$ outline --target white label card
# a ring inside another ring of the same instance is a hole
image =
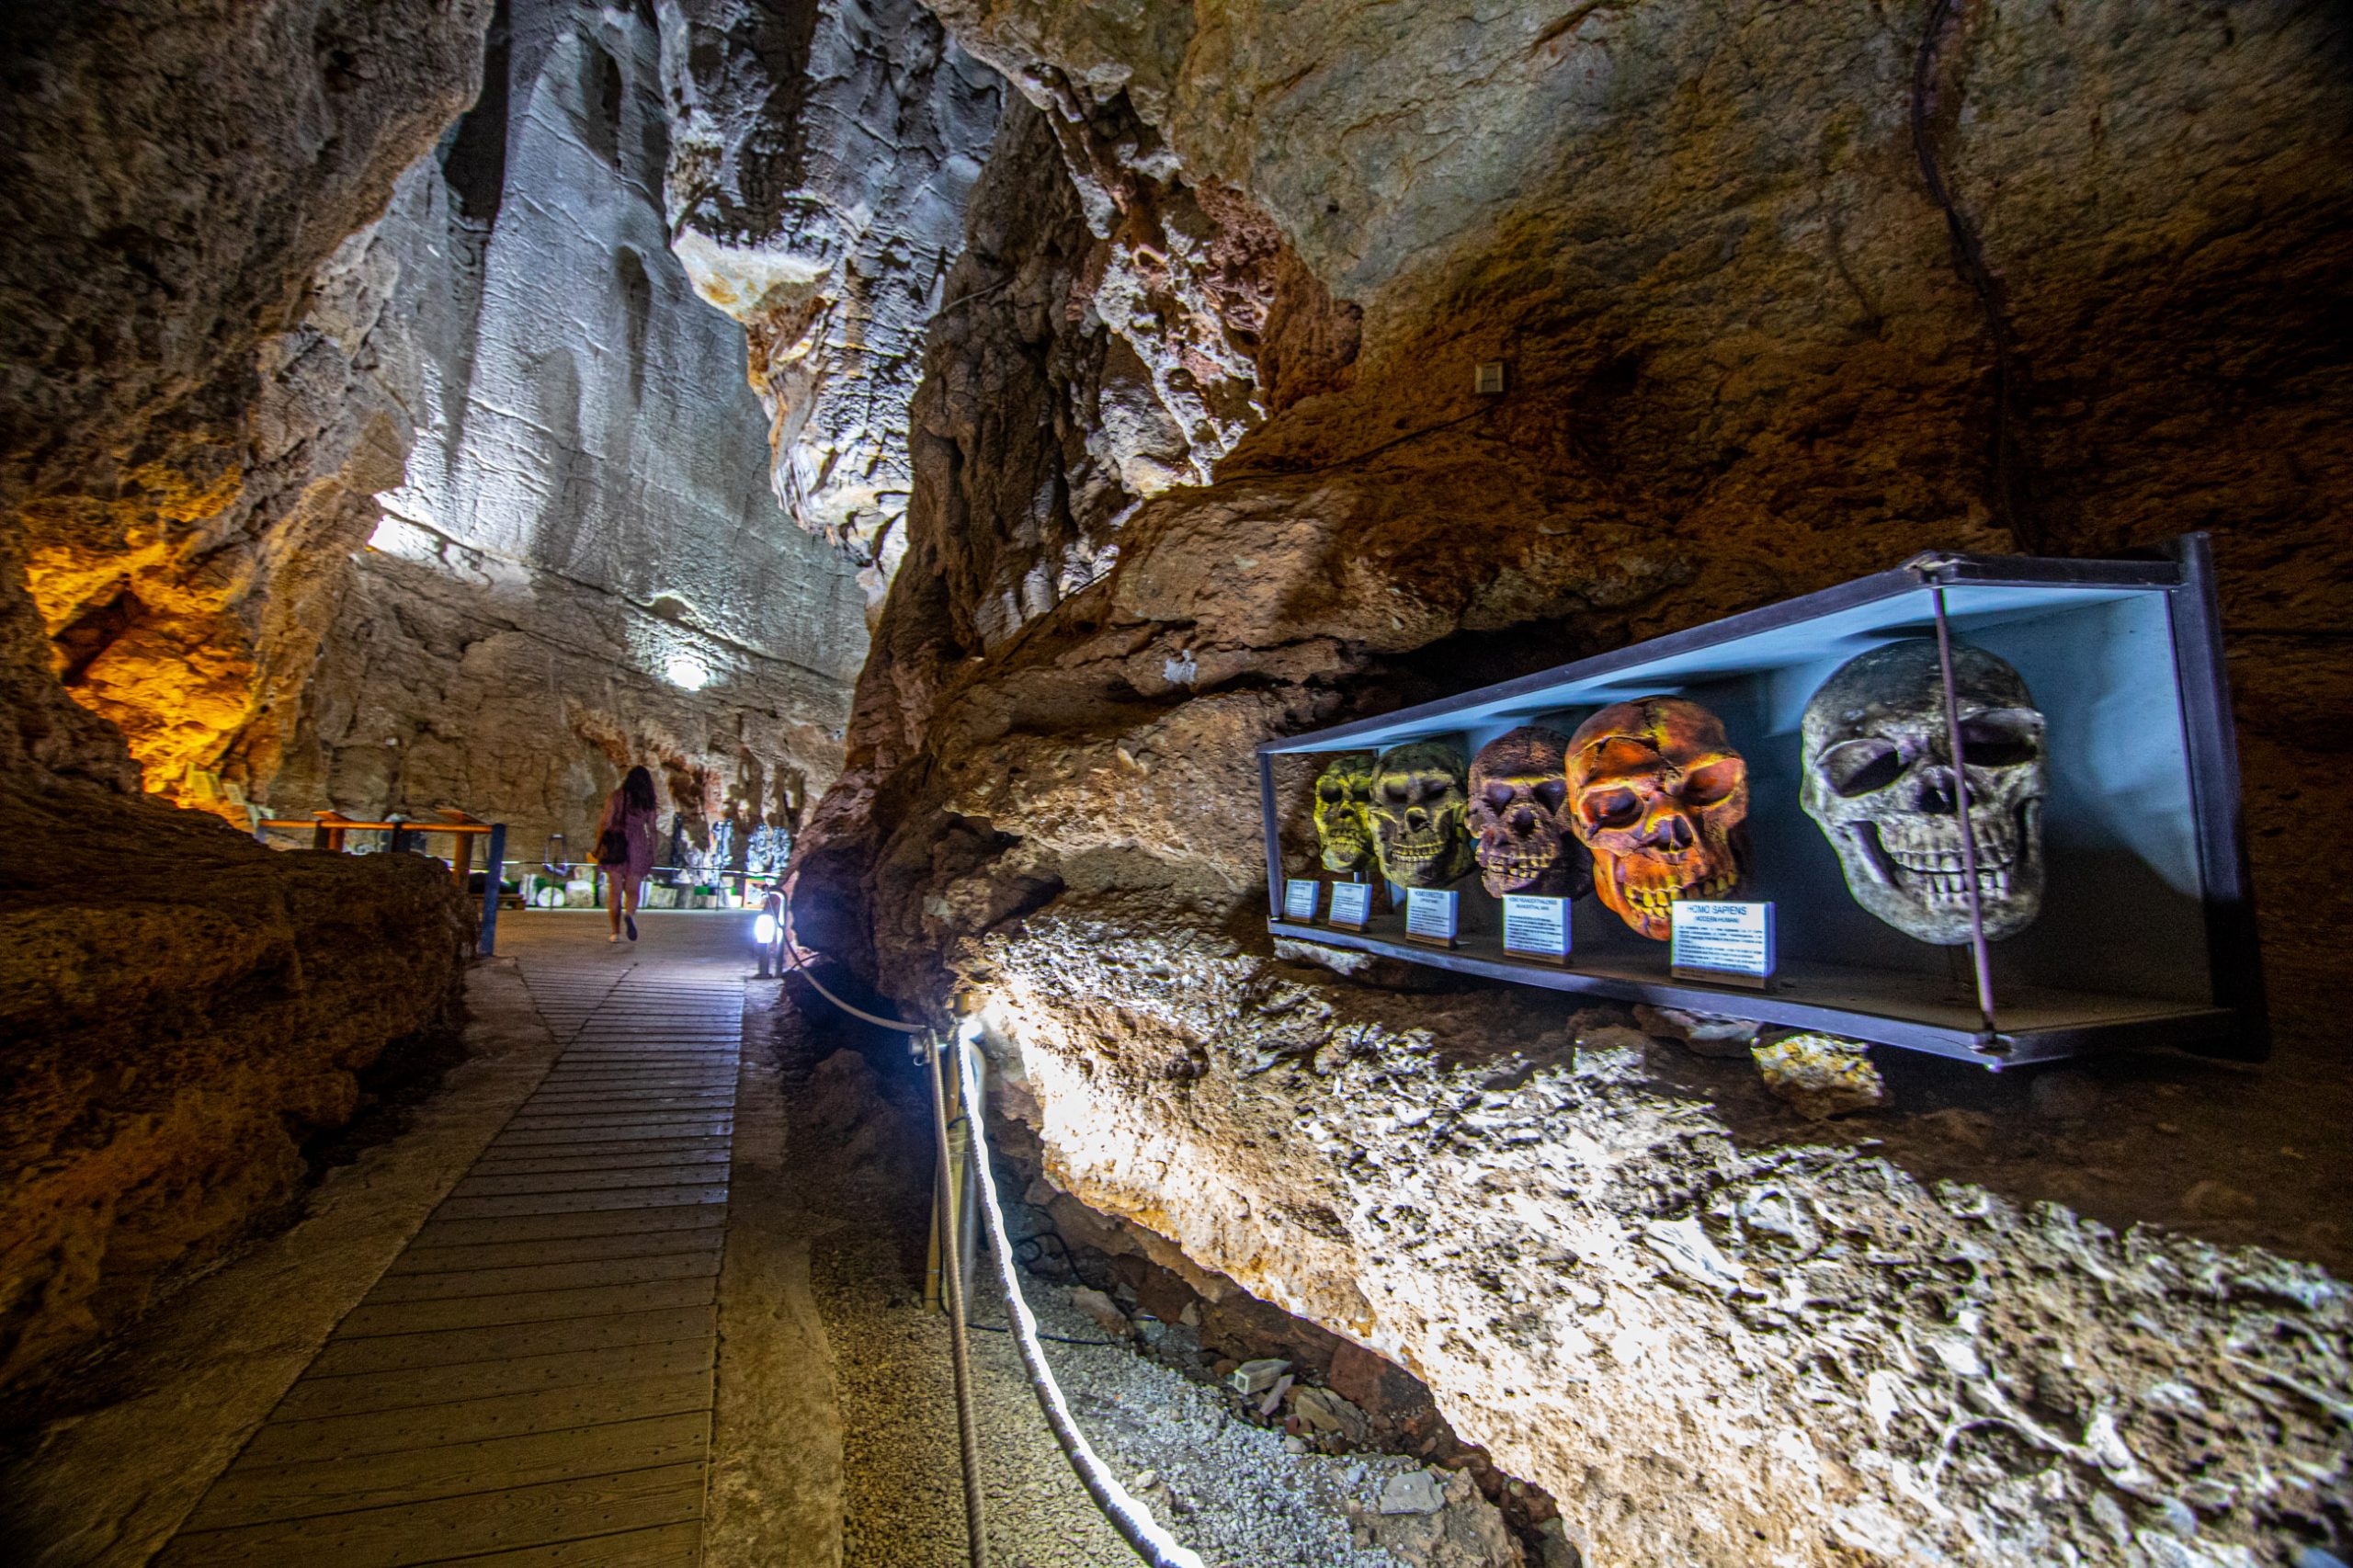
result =
[[[1776,966],[1773,906],[1770,902],[1679,901],[1672,904],[1671,966],[1676,969],[1707,970],[1763,979],[1772,976]]]
[[[1289,879],[1286,885],[1284,912],[1286,919],[1296,922],[1313,922],[1315,917],[1321,884],[1314,880]]]
[[[1406,934],[1411,937],[1450,943],[1457,938],[1459,921],[1459,893],[1452,890],[1409,889],[1406,916]]]
[[[1553,959],[1566,958],[1572,948],[1568,901],[1562,898],[1506,894],[1503,899],[1503,945],[1506,952]]]
[[[1332,889],[1328,923],[1336,926],[1344,925],[1362,928],[1370,923],[1372,888],[1370,883],[1334,883]]]

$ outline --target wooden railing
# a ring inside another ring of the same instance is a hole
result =
[[[313,848],[344,853],[348,834],[357,831],[390,831],[392,851],[415,848],[410,839],[434,835],[449,835],[453,840],[449,858],[454,881],[462,895],[468,892],[472,868],[475,837],[485,836],[485,881],[477,949],[484,956],[494,955],[495,931],[505,857],[506,824],[483,823],[461,812],[443,810],[431,821],[397,818],[373,822],[351,818],[332,811],[320,811],[304,819],[263,819],[256,829],[313,829]]]

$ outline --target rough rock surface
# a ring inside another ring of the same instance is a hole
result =
[[[180,722],[222,723],[248,713],[258,638],[316,587],[308,565],[271,572],[349,523],[335,474],[373,438],[366,408],[326,430],[319,450],[256,451],[248,438],[290,381],[268,345],[300,319],[310,280],[474,90],[486,4],[346,4],[17,6],[0,19],[0,195],[12,237],[0,260],[0,776],[1,1034],[8,1040],[0,1117],[0,1380],[21,1386],[138,1308],[161,1278],[205,1263],[296,1193],[301,1139],[351,1114],[357,1072],[441,1017],[453,997],[464,915],[444,876],[407,857],[369,863],[270,855],[216,823],[134,797],[142,757],[165,777],[191,756]],[[147,680],[154,724],[112,700]],[[76,701],[76,694],[127,719],[131,737]]]
[[[9,79],[0,120],[0,181],[12,239],[0,270],[0,495],[11,722],[51,765],[125,778],[113,735],[63,710],[51,674],[120,727],[156,786],[176,786],[191,765],[210,770],[235,728],[254,713],[266,643],[289,620],[319,627],[317,552],[358,542],[339,475],[347,458],[364,472],[382,434],[365,407],[324,416],[320,442],[274,446],[256,424],[267,404],[301,394],[271,341],[295,328],[313,276],[336,247],[381,211],[394,179],[474,93],[489,0],[383,6],[296,0],[273,6],[13,6],[0,38]],[[51,648],[40,647],[25,625],[26,579]]]
[[[963,204],[996,128],[1003,84],[957,48],[916,0],[775,6],[742,0],[663,0],[664,68],[672,120],[667,192],[675,250],[702,296],[743,323],[750,341],[752,382],[768,411],[775,493],[802,527],[840,545],[877,602],[903,554],[910,477],[906,410],[920,373],[924,330],[934,313],[955,303],[943,290],[948,269],[963,242]]]
[[[2323,6],[2144,8],[1400,6],[1125,7],[942,2],[950,32],[1023,90],[972,203],[964,276],[997,290],[935,326],[916,411],[908,547],[859,686],[848,766],[802,861],[802,929],[919,1008],[981,997],[1054,1181],[1286,1307],[1385,1352],[1426,1378],[1460,1433],[1552,1493],[1591,1562],[2238,1562],[2347,1536],[2345,1289],[2245,1243],[2344,1267],[2346,1086],[2332,1042],[2347,999],[2326,940],[2353,887],[2343,846],[2294,832],[2296,804],[2333,790],[2346,586],[2347,160],[2343,20]],[[1410,994],[1275,958],[1265,939],[1253,744],[1530,670],[1884,568],[1926,547],[2116,554],[2197,527],[2214,531],[2254,835],[2281,1045],[2259,1073],[2164,1061],[2095,1064],[2097,1120],[2038,1120],[2027,1087],[1878,1051],[1895,1108],[1836,1124],[1802,1124],[1740,1062],[1714,1062],[1621,1031],[1580,1052],[1558,1000],[1505,990]],[[1229,236],[1264,237],[1237,290],[1168,286],[1148,322],[1119,281],[1154,248],[1114,238],[1181,190]],[[1157,389],[1194,349],[1194,403],[1149,425],[1094,415],[1121,372]],[[1256,320],[1253,423],[1222,358]],[[1325,355],[1289,395],[1268,345],[1301,341]],[[1283,278],[1313,285],[1289,335],[1270,325]],[[1510,390],[1483,401],[1472,369],[1500,359]]]
[[[600,800],[631,764],[654,764],[666,805],[699,824],[739,801],[747,814],[785,818],[836,770],[850,682],[866,651],[862,602],[849,564],[794,527],[767,493],[761,416],[745,380],[744,335],[698,300],[669,248],[659,196],[667,147],[657,32],[636,12],[524,0],[494,39],[491,65],[502,80],[402,182],[385,219],[339,256],[358,301],[305,325],[356,333],[365,395],[404,411],[415,432],[404,470],[382,482],[381,512],[337,602],[324,653],[274,697],[300,712],[278,756],[250,729],[244,744],[275,809],[376,812],[457,806],[509,822],[517,848],[536,856],[551,832],[582,853]]]
[[[8,1041],[0,1108],[0,1388],[13,1391],[52,1371],[63,1358],[142,1309],[159,1283],[199,1268],[290,1206],[305,1182],[304,1140],[348,1120],[359,1103],[358,1073],[452,1022],[471,923],[444,870],[416,856],[346,857],[267,850],[210,817],[74,782],[30,792],[13,780],[0,793],[0,835],[14,846],[71,846],[71,854],[10,853],[0,873],[0,1032]]]

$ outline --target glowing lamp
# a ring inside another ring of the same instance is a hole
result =
[[[678,654],[671,657],[665,665],[665,673],[670,683],[687,691],[699,691],[708,684],[711,676],[711,671],[702,661],[689,654]]]

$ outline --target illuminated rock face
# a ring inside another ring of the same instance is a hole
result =
[[[919,377],[924,330],[946,300],[946,272],[963,243],[963,205],[996,128],[1004,84],[952,44],[917,0],[767,6],[746,0],[663,0],[664,70],[672,109],[668,198],[675,251],[703,298],[744,324],[750,344],[752,381],[768,413],[774,488],[798,523],[843,549],[876,602],[904,551],[904,518],[911,485],[907,408]]]
[[[1995,275],[2010,375],[2007,472],[1993,472],[1995,341],[1911,141],[1923,8],[1818,8],[1798,28],[1766,7],[1112,6],[941,3],[950,31],[1022,91],[969,209],[972,246],[949,286],[995,290],[935,325],[917,396],[908,552],[878,625],[843,777],[803,845],[802,928],[918,1008],[982,998],[1009,1112],[1035,1122],[1050,1179],[1278,1302],[1395,1358],[1427,1380],[1459,1432],[1556,1496],[1593,1564],[2166,1562],[2188,1509],[2204,1562],[2347,1529],[2336,1418],[2353,1341],[2345,1287],[2290,1256],[2345,1269],[2345,1178],[2315,1154],[2347,1119],[2329,928],[2352,916],[2342,850],[2255,841],[2282,1043],[2261,1074],[2094,1065],[2089,1121],[2019,1083],[1885,1061],[1895,1107],[1853,1122],[1802,1123],[1741,1063],[1646,1042],[1627,1016],[1512,989],[1426,997],[1341,977],[1266,942],[1255,744],[1440,696],[1881,569],[1931,546],[2106,554],[2214,528],[2256,810],[2334,788],[2316,734],[2353,671],[2324,636],[2347,612],[2353,387],[2337,318],[2352,198],[2331,112],[2342,81],[2322,7],[2236,14],[2227,44],[2185,10],[2120,31],[2075,13],[1968,12],[1932,51],[1921,108],[1934,155]],[[1158,444],[1103,412],[1199,345],[1256,330],[1253,401],[1230,435],[1163,411]],[[1175,262],[1154,322],[1106,282],[1159,255],[1135,230],[1189,201],[1267,262],[1213,296]],[[1155,491],[1122,456],[1151,450],[1211,483]],[[1280,343],[1321,346],[1316,374],[1287,384]],[[1507,392],[1483,401],[1472,370],[1503,361]]]
[[[373,388],[415,420],[404,482],[391,483],[316,665],[301,672],[299,723],[268,777],[277,809],[411,810],[453,805],[508,823],[533,857],[560,831],[582,855],[601,799],[631,763],[653,764],[672,810],[697,824],[739,798],[746,811],[781,816],[836,770],[849,685],[866,652],[862,601],[849,562],[795,527],[769,492],[762,412],[745,383],[744,333],[696,297],[670,252],[659,197],[666,147],[656,32],[636,12],[525,1],[492,53],[506,82],[406,176],[355,267],[388,280],[364,344]]]
[[[343,561],[375,515],[366,493],[398,477],[403,425],[381,401],[353,395],[350,270],[337,247],[380,212],[395,179],[474,94],[489,5],[426,0],[203,7],[132,2],[106,7],[34,5],[0,9],[9,89],[0,95],[0,183],[11,225],[0,259],[0,1388],[13,1396],[138,1312],[163,1282],[211,1263],[301,1199],[303,1140],[352,1116],[361,1074],[445,1018],[455,999],[467,921],[447,877],[415,858],[275,855],[212,819],[137,797],[140,757],[162,784],[215,767],[276,658],[308,659]]]

